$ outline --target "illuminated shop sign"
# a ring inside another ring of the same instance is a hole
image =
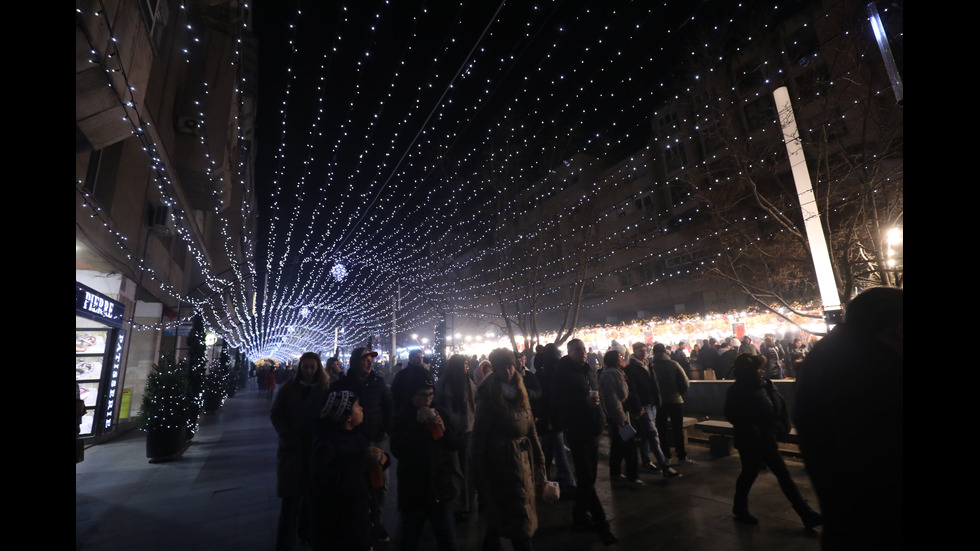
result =
[[[123,319],[124,307],[122,303],[109,298],[82,284],[76,282],[76,314],[115,327],[120,327]]]

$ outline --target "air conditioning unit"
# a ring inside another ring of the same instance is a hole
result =
[[[163,205],[158,205],[151,208],[149,223],[149,230],[159,235],[168,236],[172,234],[173,225],[170,214],[170,207]]]
[[[201,121],[196,118],[182,115],[177,118],[176,130],[181,133],[195,135],[199,135],[201,128]]]

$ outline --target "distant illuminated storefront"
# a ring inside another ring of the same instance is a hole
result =
[[[76,281],[76,382],[87,409],[81,424],[81,436],[97,436],[110,431],[120,396],[118,385],[121,360],[126,332],[121,328],[124,317],[124,305]]]

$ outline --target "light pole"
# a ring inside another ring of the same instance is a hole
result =
[[[882,272],[886,279],[885,283],[889,285],[901,286],[899,274],[903,267],[903,229],[898,227],[893,227],[886,232],[883,249],[884,253],[884,265]]]
[[[828,330],[841,321],[843,312],[831,260],[822,227],[819,209],[812,186],[788,89],[784,86],[772,91],[783,132],[785,145],[799,199],[804,225],[823,305],[825,320],[828,326]]]

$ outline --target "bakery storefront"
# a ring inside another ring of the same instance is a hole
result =
[[[80,437],[98,436],[111,431],[113,418],[116,412],[120,396],[118,388],[122,355],[126,336],[122,326],[124,318],[124,305],[76,281],[76,384],[87,409],[82,420]]]

